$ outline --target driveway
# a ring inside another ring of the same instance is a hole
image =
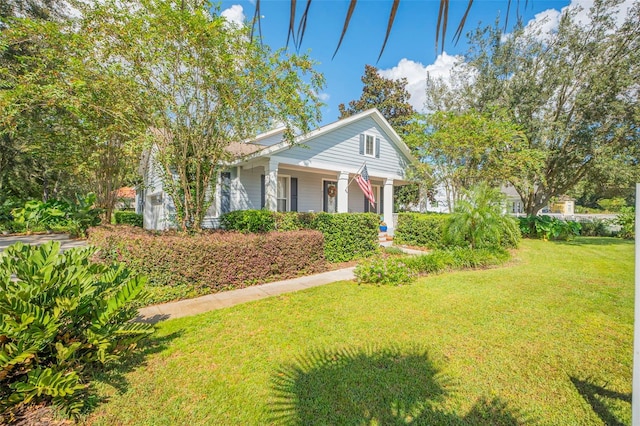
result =
[[[7,247],[19,241],[23,242],[24,244],[39,245],[49,241],[60,241],[62,251],[70,248],[84,246],[87,244],[86,240],[75,239],[71,239],[68,234],[44,234],[40,235],[0,236],[0,251],[4,250]]]

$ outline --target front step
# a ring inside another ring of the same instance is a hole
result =
[[[379,244],[385,246],[389,246],[393,244],[393,237],[387,234],[389,233],[386,232],[379,232]]]

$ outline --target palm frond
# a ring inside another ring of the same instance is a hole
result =
[[[461,36],[469,13],[473,3],[473,0],[469,0],[466,10],[460,21],[457,29],[455,34],[454,35],[454,43],[456,44],[458,43]]]
[[[258,26],[258,34],[262,37],[261,21],[260,16],[261,18],[261,12],[260,8],[261,4],[261,0],[256,0],[254,15],[250,34],[250,38],[253,39],[254,35],[254,33],[256,22]],[[292,0],[292,2],[294,1],[296,0]]]
[[[293,42],[294,46],[297,46],[295,32],[295,19],[297,0],[291,0],[290,7],[290,12],[289,27],[287,35],[286,47],[287,45],[288,47],[290,38],[293,38]]]
[[[297,43],[296,48],[299,50],[302,44],[302,42],[306,28],[308,18],[308,14],[312,0],[308,0],[304,11],[302,15],[298,26],[297,39]]]
[[[348,9],[343,28],[338,44],[332,58],[333,59],[337,53],[343,40],[349,25],[349,23],[355,9],[357,2],[357,0],[351,0],[350,2],[349,9]]]
[[[400,1],[401,0],[394,0],[392,6],[389,17],[388,24],[383,44],[378,57],[377,62],[379,61],[383,53],[390,34]]]

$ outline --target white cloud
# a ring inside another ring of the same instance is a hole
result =
[[[330,99],[330,95],[328,93],[322,92],[317,95],[319,99],[323,102],[325,102],[329,100]]]
[[[243,7],[240,5],[232,5],[232,6],[222,11],[220,15],[226,19],[229,22],[239,25],[243,25],[246,17],[243,12]]]
[[[589,12],[596,0],[571,0],[570,4],[559,11],[555,9],[548,9],[535,15],[535,17],[527,23],[527,28],[539,30],[542,37],[547,36],[558,28],[560,20],[561,14],[568,10],[577,10],[573,21],[580,23],[583,27],[590,24]],[[614,14],[615,21],[618,26],[624,22],[629,10],[637,0],[623,0],[620,5],[616,6],[616,11]]]
[[[424,111],[424,105],[426,98],[426,79],[428,73],[432,78],[447,77],[454,65],[463,59],[459,56],[448,55],[445,51],[437,57],[434,63],[426,66],[421,63],[404,58],[399,61],[398,65],[392,68],[378,71],[383,78],[396,79],[406,78],[408,83],[406,87],[411,96],[409,102],[418,111]]]

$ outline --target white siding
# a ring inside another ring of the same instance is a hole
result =
[[[275,155],[280,161],[309,167],[325,168],[329,165],[334,170],[356,171],[366,160],[368,172],[372,176],[389,177],[401,179],[405,176],[405,170],[409,161],[393,142],[389,141],[377,123],[369,116],[364,118],[345,126],[306,141],[304,146],[295,146]],[[360,154],[360,137],[362,133],[370,134],[380,140],[380,158],[374,158]]]

